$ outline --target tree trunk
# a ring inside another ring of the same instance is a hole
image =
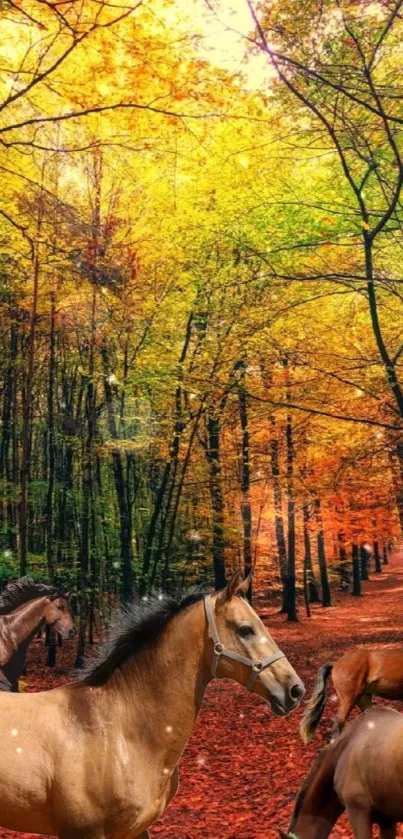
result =
[[[326,557],[322,515],[321,510],[321,503],[319,498],[315,498],[315,513],[318,527],[317,538],[318,561],[319,565],[320,576],[322,595],[322,607],[328,607],[332,605],[331,598],[331,592],[329,584]]]
[[[132,528],[131,513],[122,455],[117,446],[112,451],[112,457],[114,481],[119,517],[120,552],[122,581],[122,593],[123,603],[131,602],[133,595],[133,584],[134,580],[133,573]],[[112,439],[117,441],[119,436],[117,425],[114,401],[114,390],[110,378],[109,357],[107,348],[104,344],[101,351],[104,371],[104,387],[107,411],[109,433]]]
[[[241,510],[243,529],[243,546],[244,572],[245,576],[249,575],[252,571],[252,547],[251,543],[252,535],[252,517],[250,497],[250,443],[248,423],[248,409],[247,396],[245,388],[245,376],[246,374],[245,363],[243,360],[238,363],[238,367],[240,374],[238,394],[239,400],[239,413],[242,436],[241,449]],[[252,603],[252,583],[248,590],[248,599]]]
[[[206,421],[207,429],[207,444],[206,451],[209,468],[209,486],[212,515],[212,547],[215,588],[220,589],[226,585],[225,558],[224,519],[224,502],[222,489],[220,435],[220,417],[209,410]]]
[[[4,381],[2,413],[2,428],[0,446],[0,476],[7,487],[3,506],[2,525],[7,548],[14,549],[15,513],[15,504],[10,484],[18,479],[13,469],[13,439],[16,433],[16,426],[14,414],[16,386],[16,365],[18,354],[18,325],[15,312],[12,307],[9,312],[10,322],[10,329],[6,369]]]
[[[353,579],[352,596],[361,596],[361,583],[360,564],[359,549],[357,544],[352,544],[352,559]]]
[[[173,433],[168,458],[165,464],[161,482],[157,492],[153,511],[148,528],[144,553],[142,571],[139,588],[142,595],[148,588],[148,578],[154,551],[153,547],[157,532],[157,526],[163,507],[171,473],[172,466],[177,462],[182,434],[185,426],[182,414],[182,387],[183,369],[191,339],[193,319],[193,313],[188,317],[184,341],[179,362],[178,377],[179,381],[175,393],[175,417]]]
[[[54,498],[56,454],[55,447],[55,426],[54,409],[56,381],[55,325],[56,307],[55,292],[53,291],[51,297],[50,328],[49,365],[48,394],[47,439],[47,456],[48,463],[46,509],[46,542],[47,564],[49,577],[52,582],[55,578],[55,561],[54,538],[53,526],[54,522]]]
[[[33,254],[33,286],[28,345],[27,369],[23,395],[23,416],[21,442],[22,451],[21,456],[20,483],[19,529],[20,575],[25,576],[27,571],[28,533],[28,490],[30,467],[31,445],[31,433],[33,402],[33,382],[36,342],[37,313],[40,267],[40,244],[43,214],[43,199],[41,194],[38,200],[37,220],[35,235],[35,244]]]
[[[368,553],[364,547],[360,545],[360,568],[361,580],[367,581],[369,580],[368,569]]]
[[[316,603],[320,602],[312,561],[311,546],[310,542],[309,525],[310,516],[308,503],[304,501],[303,508],[303,516],[304,552],[304,570],[306,582],[306,588],[308,603]]]
[[[286,591],[287,567],[287,551],[285,531],[282,504],[282,495],[279,452],[279,442],[276,433],[275,419],[271,416],[270,462],[273,487],[273,493],[275,520],[275,532],[277,547],[280,576],[282,585],[282,602],[281,613],[287,613]]]
[[[339,563],[340,585],[341,589],[349,587],[350,580],[349,578],[348,565],[347,552],[345,546],[345,536],[343,531],[339,531],[338,535],[339,555]]]
[[[294,622],[298,620],[296,601],[296,545],[295,522],[294,476],[294,450],[292,420],[291,411],[288,411],[286,418],[286,437],[287,489],[287,512],[288,534],[288,555],[286,585],[286,593],[287,621]],[[288,359],[286,358],[282,361],[285,373],[286,395],[287,404],[291,401],[291,388],[288,364]]]
[[[375,573],[381,573],[382,571],[381,560],[379,548],[379,544],[377,540],[375,540],[373,544],[374,561],[375,569],[374,567]]]
[[[83,446],[82,484],[81,539],[79,579],[79,625],[78,640],[75,667],[80,668],[84,667],[85,640],[89,613],[89,582],[89,574],[91,562],[91,507],[93,472],[93,451],[96,422],[96,392],[94,380],[95,366],[95,349],[97,306],[97,291],[95,286],[93,289],[90,346],[86,394],[86,434]]]

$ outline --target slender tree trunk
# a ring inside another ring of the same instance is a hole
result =
[[[48,394],[47,438],[48,468],[47,482],[48,480],[46,502],[46,547],[48,572],[50,580],[54,582],[55,576],[54,524],[54,499],[55,477],[56,454],[55,445],[55,420],[54,413],[55,407],[56,369],[55,334],[56,303],[54,289],[51,295],[50,330],[49,365]]]
[[[277,547],[280,575],[282,586],[282,602],[281,613],[287,613],[287,565],[288,563],[285,530],[282,505],[282,495],[280,465],[279,452],[279,442],[276,433],[275,419],[272,416],[271,422],[270,457],[271,473],[273,488],[274,511],[275,517],[275,532]]]
[[[139,588],[142,595],[148,589],[148,578],[153,557],[153,547],[157,532],[157,527],[163,508],[172,468],[178,459],[182,434],[185,427],[182,409],[182,387],[183,369],[190,343],[192,333],[193,313],[188,317],[185,336],[178,367],[178,383],[175,394],[175,417],[173,434],[170,446],[169,457],[165,464],[161,482],[157,492],[153,511],[148,528],[144,552],[142,572]]]
[[[40,243],[43,215],[43,198],[41,193],[38,199],[37,218],[33,256],[33,286],[28,345],[27,369],[23,397],[23,416],[21,442],[22,451],[21,456],[20,483],[19,528],[20,575],[25,576],[27,569],[28,535],[28,489],[30,468],[32,415],[33,409],[33,381],[36,345],[36,335],[40,266]]]
[[[13,308],[10,312],[10,329],[7,366],[5,376],[3,394],[2,421],[2,426],[0,448],[0,474],[3,479],[10,480],[12,471],[10,463],[10,445],[12,438],[12,410],[14,397],[15,379],[15,368],[17,359],[18,347],[18,326],[15,320],[15,314]]]
[[[322,595],[322,607],[328,607],[332,605],[331,598],[331,593],[329,584],[325,549],[325,545],[321,507],[321,503],[319,498],[315,498],[315,511],[318,528],[317,537],[317,542],[318,558]]]
[[[2,413],[2,426],[0,446],[0,476],[7,486],[2,512],[2,524],[7,548],[14,548],[14,502],[10,484],[16,477],[13,473],[12,442],[15,435],[15,427],[12,420],[16,386],[16,365],[18,353],[18,327],[15,310],[11,308],[9,313],[10,321],[10,328],[8,349],[7,366],[4,381]]]
[[[306,581],[306,588],[308,603],[316,603],[320,602],[312,561],[311,546],[310,542],[309,525],[310,516],[308,503],[304,502],[303,506],[304,558],[304,570]]]
[[[83,446],[82,486],[81,536],[79,582],[79,600],[80,608],[78,641],[75,665],[78,669],[84,666],[85,640],[89,614],[89,575],[91,563],[91,507],[93,472],[93,451],[96,422],[96,392],[94,379],[95,367],[95,350],[97,307],[97,290],[94,286],[92,297],[91,331],[90,342],[88,371],[86,393],[86,434]]]
[[[288,409],[286,419],[286,443],[287,483],[287,511],[288,533],[288,554],[286,587],[287,621],[294,622],[298,620],[296,601],[296,549],[295,516],[294,481],[294,449],[292,419],[291,411]],[[285,373],[286,395],[286,399],[287,403],[291,402],[291,387],[288,363],[288,358],[283,359],[283,365]]]
[[[357,544],[352,544],[352,559],[353,579],[352,596],[361,596],[361,583],[360,564],[359,549]]]
[[[368,554],[366,550],[363,546],[360,546],[360,566],[361,580],[367,581],[369,580],[368,569]]]
[[[124,602],[131,602],[133,594],[133,584],[134,580],[133,573],[132,529],[131,512],[128,496],[128,489],[125,479],[125,473],[122,455],[117,447],[112,450],[112,458],[115,489],[119,515],[120,549],[122,572],[122,596]],[[107,411],[109,433],[112,439],[117,441],[119,436],[117,425],[114,401],[114,392],[110,377],[108,348],[104,345],[101,350],[104,370],[104,387]]]
[[[339,558],[340,588],[347,587],[349,586],[349,579],[347,553],[345,546],[345,537],[344,533],[341,529],[338,534]]]
[[[381,560],[379,548],[379,543],[376,539],[373,544],[373,546],[375,573],[381,573],[382,571]]]
[[[245,388],[245,378],[246,372],[244,360],[238,362],[238,367],[240,374],[238,394],[239,398],[239,413],[242,436],[241,449],[241,509],[243,528],[243,544],[244,572],[246,576],[252,572],[252,517],[250,497],[250,442],[248,422],[248,409],[247,396]],[[252,602],[252,585],[250,585],[248,592],[248,599]]]
[[[213,532],[212,537],[212,547],[215,589],[222,589],[226,583],[225,560],[224,515],[224,502],[222,488],[220,437],[220,416],[210,411],[207,416],[207,443],[206,452],[209,465],[209,487],[211,503]]]
[[[388,556],[388,552],[386,544],[383,546],[382,557],[382,564],[384,565],[388,565],[389,563]]]
[[[186,454],[182,466],[180,476],[176,490],[175,500],[172,508],[169,531],[164,551],[165,556],[164,571],[164,575],[168,576],[168,570],[171,551],[180,504],[186,475],[189,465],[193,448],[194,442],[200,419],[204,406],[204,400],[202,400],[198,411],[193,420],[193,425],[188,442]],[[158,552],[155,557],[150,581],[152,586],[155,580],[158,561],[160,555]]]

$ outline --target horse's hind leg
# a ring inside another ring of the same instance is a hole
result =
[[[340,699],[340,703],[334,722],[331,734],[331,742],[339,735],[341,731],[344,726],[348,716],[354,706],[356,702],[356,697],[352,697],[350,696],[344,696]]]
[[[397,831],[397,823],[393,823],[386,825],[379,825],[379,839],[395,839]]]
[[[347,814],[355,839],[372,839],[372,819],[370,810],[364,809],[357,807],[347,806],[346,809]]]

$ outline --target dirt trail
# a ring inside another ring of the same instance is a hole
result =
[[[161,820],[151,831],[151,839],[277,839],[279,827],[286,828],[295,794],[321,744],[324,732],[328,729],[335,706],[329,700],[317,740],[307,747],[300,742],[298,732],[300,711],[284,720],[275,718],[263,702],[230,682],[214,682],[207,691],[202,711],[181,763],[179,792]],[[395,555],[380,575],[373,575],[370,581],[363,584],[363,598],[335,592],[333,608],[314,607],[311,620],[306,618],[300,608],[300,622],[289,626],[274,609],[258,609],[275,638],[305,681],[309,695],[317,669],[324,661],[333,660],[349,648],[363,645],[396,646],[402,642],[403,609],[403,552]],[[40,690],[66,681],[66,676],[58,672],[52,677],[39,661],[44,652],[34,645],[26,685],[26,690]],[[333,831],[333,837],[352,836],[343,818]],[[0,830],[1,839],[23,835]],[[62,661],[68,665],[66,649]],[[403,712],[403,703],[394,704]],[[403,829],[398,835],[403,839]]]

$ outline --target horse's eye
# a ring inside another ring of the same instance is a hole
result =
[[[252,626],[248,625],[240,625],[242,626],[238,627],[237,632],[240,637],[245,638],[249,637],[255,634],[253,629]]]

